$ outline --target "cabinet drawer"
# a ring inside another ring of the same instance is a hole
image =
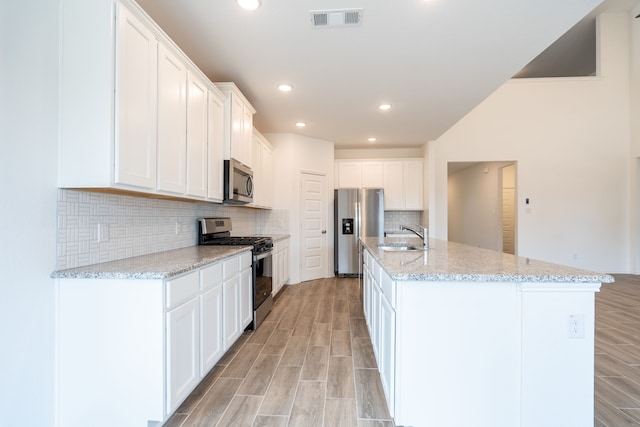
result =
[[[222,283],[223,277],[222,269],[223,269],[222,263],[217,263],[210,266],[203,268],[200,273],[201,281],[201,289],[203,290],[211,288]]]
[[[380,269],[380,274],[381,278],[380,285],[382,292],[385,297],[390,303],[391,307],[395,309],[395,285],[393,281],[384,270]]]
[[[240,269],[241,271],[251,267],[252,263],[252,253],[250,252],[244,252],[240,257]]]
[[[199,275],[197,271],[186,275],[182,276],[166,281],[166,307],[169,308],[197,295],[199,288]]]
[[[227,260],[223,261],[223,279],[226,280],[238,274],[240,270],[240,256],[235,256]]]

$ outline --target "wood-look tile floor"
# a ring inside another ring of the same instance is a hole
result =
[[[595,373],[595,427],[609,427],[640,426],[640,276],[630,275],[615,275],[616,282],[612,284],[604,284],[596,297]]]
[[[357,279],[325,279],[285,287],[266,320],[256,332],[246,332],[187,399],[164,426],[171,427],[220,426],[324,426],[394,427],[388,414],[362,309]],[[616,275],[616,283],[603,285],[596,297],[595,412],[594,427],[640,426],[640,275]]]
[[[203,380],[165,425],[169,427],[226,426],[298,426],[393,427],[386,404],[362,309],[361,296],[357,279],[342,279],[330,278],[285,287],[276,300],[273,309],[257,331],[245,333]]]

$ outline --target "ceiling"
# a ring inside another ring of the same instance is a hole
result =
[[[335,143],[336,148],[381,148],[414,147],[437,138],[596,7],[601,0],[560,1],[459,0],[262,0],[262,8],[252,12],[241,10],[233,0],[136,0],[212,81],[234,81],[256,109],[254,124],[261,133],[296,133]],[[353,27],[313,28],[309,11],[363,8],[361,24]],[[289,93],[278,92],[277,85],[284,82],[292,84],[295,88]],[[605,0],[612,4],[636,5],[638,0]],[[377,105],[389,102],[393,107],[387,112],[378,111]],[[308,123],[302,130],[294,126],[299,120]],[[367,142],[369,137],[377,138],[376,143]]]

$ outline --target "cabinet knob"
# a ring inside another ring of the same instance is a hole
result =
[[[327,231],[326,230],[322,230],[322,234],[326,234]]]

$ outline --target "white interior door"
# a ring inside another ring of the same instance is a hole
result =
[[[322,175],[302,172],[301,177],[301,239],[300,243],[301,253],[301,282],[325,277],[327,258],[326,250],[327,246],[327,225],[326,177]]]

